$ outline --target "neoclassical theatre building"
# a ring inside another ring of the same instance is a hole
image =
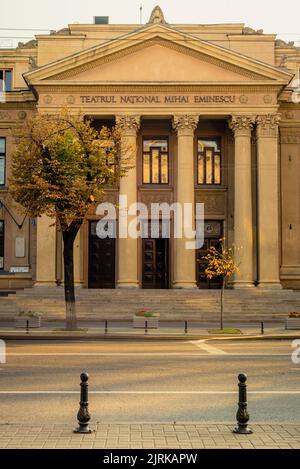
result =
[[[168,24],[160,8],[156,6],[147,24],[109,24],[107,17],[96,17],[92,24],[71,24],[67,28],[42,35],[13,49],[0,49],[0,79],[5,98],[0,107],[0,289],[13,289],[41,285],[61,285],[63,276],[61,235],[48,218],[24,219],[9,195],[10,162],[15,143],[13,131],[32,113],[54,113],[63,108],[92,117],[96,126],[119,124],[134,159],[134,166],[116,189],[107,190],[105,200],[118,204],[118,193],[128,196],[128,203],[143,202],[148,206],[152,203],[205,203],[205,241],[202,249],[186,250],[185,239],[146,238],[134,239],[99,239],[96,234],[97,215],[90,212],[76,241],[75,254],[76,285],[86,288],[116,288],[127,287],[161,289],[176,288],[217,288],[219,282],[208,282],[204,275],[203,256],[209,246],[217,246],[221,237],[243,248],[239,275],[233,280],[233,287],[265,289],[285,288],[300,289],[300,100],[297,88],[300,66],[300,49],[260,30],[256,31],[242,24]]]

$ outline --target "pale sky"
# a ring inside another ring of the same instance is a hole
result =
[[[163,9],[166,21],[170,23],[243,23],[255,29],[263,29],[267,33],[274,33],[286,40],[293,41],[300,47],[300,0],[288,0],[284,2],[273,0],[210,0],[206,1],[194,0],[101,0],[0,0],[0,47],[12,47],[8,44],[12,42],[14,47],[18,41],[25,42],[38,33],[32,29],[48,30],[39,32],[45,33],[49,30],[58,30],[73,22],[86,23],[93,23],[93,16],[109,16],[111,23],[140,23],[140,5],[143,4],[143,24],[148,21],[152,9],[157,3]],[[13,35],[15,39],[7,39]],[[17,29],[24,28],[24,30],[12,30]]]

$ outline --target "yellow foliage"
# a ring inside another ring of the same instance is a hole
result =
[[[234,252],[233,248],[225,248],[225,237],[220,239],[221,249],[219,252],[215,247],[210,247],[206,255],[202,258],[207,261],[207,266],[205,272],[205,274],[209,280],[210,279],[222,276],[225,280],[231,277],[234,273],[238,273],[239,269],[234,260]]]
[[[37,114],[26,119],[24,126],[17,132],[18,143],[12,158],[12,175],[10,179],[10,191],[13,198],[33,217],[45,214],[53,218],[58,218],[63,231],[73,224],[77,226],[81,224],[90,207],[95,201],[100,202],[107,187],[115,185],[121,177],[125,175],[128,169],[124,163],[120,164],[120,132],[117,128],[110,129],[103,127],[98,131],[93,126],[91,121],[87,120],[81,115],[69,114],[65,109],[58,114],[52,115]]]

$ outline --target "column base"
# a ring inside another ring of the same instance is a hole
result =
[[[80,289],[85,288],[83,282],[74,282],[74,286],[76,289]],[[64,288],[64,281],[59,281],[61,282],[56,282],[55,286],[59,288]]]
[[[187,282],[181,281],[183,282],[178,281],[180,282],[175,282],[172,287],[174,289],[196,289],[198,288],[196,283],[192,282]]]
[[[255,287],[254,283],[245,281],[236,281],[231,284],[231,285],[233,289],[250,289],[255,288]]]
[[[38,281],[34,283],[33,287],[35,288],[38,287],[36,288],[43,287],[52,288],[56,288],[57,286],[56,282],[55,281],[53,282],[42,282]]]
[[[274,289],[279,290],[283,288],[280,282],[276,281],[272,282],[273,281],[267,281],[265,282],[260,282],[257,287],[257,288],[262,289],[269,290]]]

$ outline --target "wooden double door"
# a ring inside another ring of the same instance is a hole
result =
[[[89,242],[88,265],[88,288],[115,288],[116,280],[116,239],[108,237],[104,239],[97,237],[96,228],[97,221],[93,221],[89,223]],[[159,238],[142,238],[142,287],[146,289],[165,289],[169,288],[169,250],[170,246],[168,238],[157,237]],[[212,246],[219,250],[221,249],[222,226],[222,222],[212,222],[210,223],[205,223],[205,234],[204,245],[197,252],[197,261],[196,265],[197,279],[197,284],[200,289],[217,289],[221,288],[222,282],[222,277],[212,279],[208,280],[205,275],[205,270],[208,262],[203,258]]]
[[[169,239],[163,238],[142,238],[142,287],[146,289],[165,289],[169,288]]]
[[[116,245],[115,238],[109,238],[109,237],[102,239],[97,236],[96,229],[97,221],[93,221],[89,223],[89,246],[88,279],[88,288],[106,288],[108,289],[115,288],[115,256]]]
[[[88,266],[88,288],[115,288],[116,280],[116,239],[107,237],[103,239],[98,237],[96,231],[97,221],[91,221],[89,224],[89,243]],[[142,287],[150,289],[164,289],[169,288],[169,239],[163,238],[142,238]]]

